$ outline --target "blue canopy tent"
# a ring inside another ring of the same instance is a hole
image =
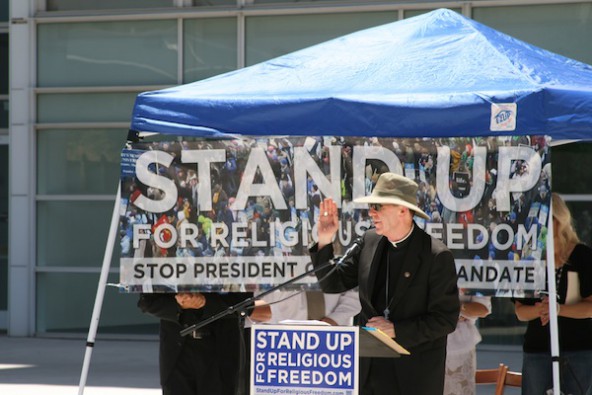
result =
[[[339,135],[428,137],[492,135],[490,120],[493,103],[516,103],[517,119],[512,135],[545,134],[557,139],[587,139],[592,135],[592,67],[519,41],[449,10],[441,9],[419,16],[351,34],[256,65],[187,85],[141,94],[137,98],[131,124],[131,130],[181,135],[216,136],[231,134]]]
[[[441,9],[419,16],[351,34],[259,64],[194,83],[157,91],[142,93],[137,97],[131,124],[131,131],[178,135],[222,138],[240,135],[326,135],[392,137],[461,137],[503,135],[547,135],[555,139],[589,139],[592,134],[592,67],[519,41],[449,10]],[[118,222],[118,203],[117,199],[94,310],[80,385],[80,394],[85,383]],[[551,303],[551,332],[555,341],[552,345],[552,356],[558,356],[556,309]],[[559,393],[559,368],[557,360],[554,366],[555,392]],[[497,126],[498,116],[505,122],[508,113],[515,121]],[[551,298],[555,297],[554,281],[549,281]],[[553,279],[554,272],[549,265],[548,275]]]

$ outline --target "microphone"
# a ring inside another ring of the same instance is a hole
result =
[[[360,252],[364,245],[364,242],[362,237],[357,237],[359,238],[355,239],[353,243],[345,252],[336,262],[335,265],[338,266],[344,265],[346,260],[347,260],[353,256]]]

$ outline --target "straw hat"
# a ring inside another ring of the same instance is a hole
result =
[[[425,219],[429,219],[429,216],[416,205],[416,194],[419,186],[413,181],[401,175],[386,172],[380,175],[371,195],[355,199],[355,203],[364,203],[387,204],[400,205],[408,208],[413,211],[417,215]]]

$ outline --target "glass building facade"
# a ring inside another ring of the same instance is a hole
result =
[[[195,81],[248,66],[364,28],[418,15],[444,6],[524,41],[592,65],[592,1],[517,0],[513,1],[379,1],[368,3],[357,1],[235,0],[108,0],[91,2],[80,0],[0,0],[0,330],[19,336],[86,335],[93,309],[119,177],[119,153],[125,142],[134,100],[138,93]],[[564,196],[573,211],[583,242],[592,243],[592,173],[583,171],[592,160],[592,144],[570,143],[553,147],[553,189]],[[156,333],[156,321],[136,308],[137,295],[120,294],[116,288],[106,288],[98,333],[125,337]],[[486,344],[520,344],[523,327],[515,318],[509,299],[495,298],[493,314],[480,322]],[[118,283],[118,245],[117,241],[108,282]]]

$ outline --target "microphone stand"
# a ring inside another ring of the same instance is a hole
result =
[[[317,271],[324,269],[333,265],[336,260],[332,259],[297,276],[273,287],[262,293],[244,300],[206,319],[188,327],[180,331],[180,336],[185,336],[198,329],[203,327],[228,315],[238,312],[243,316],[245,308],[250,305],[255,301],[273,292],[282,288],[287,285],[295,282]]]

